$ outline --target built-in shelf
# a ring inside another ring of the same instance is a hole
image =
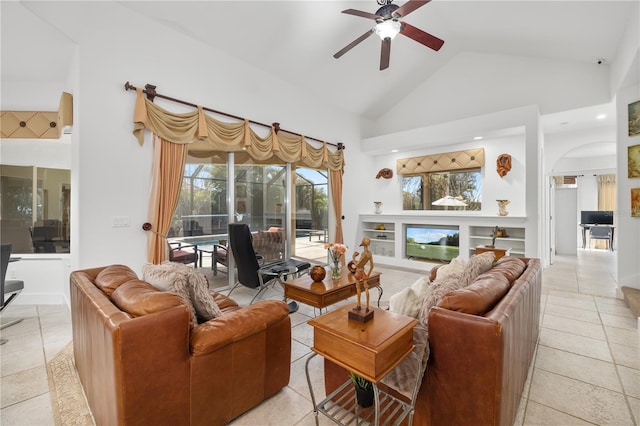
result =
[[[375,255],[394,257],[395,255],[395,242],[396,238],[395,223],[391,222],[376,222],[362,221],[362,236],[369,238],[371,242],[370,249]]]
[[[521,257],[525,257],[525,228],[517,227],[500,227],[506,231],[507,237],[496,237],[495,242],[495,248],[510,249],[509,253],[513,256]],[[475,253],[476,246],[487,246],[492,244],[494,227],[484,226],[469,226],[469,246],[470,254]]]

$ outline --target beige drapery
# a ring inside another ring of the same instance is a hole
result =
[[[597,175],[598,189],[598,210],[603,211],[616,211],[616,175],[614,174]],[[602,240],[595,240],[595,248],[607,248],[606,241]]]
[[[204,157],[209,156],[211,152],[231,152],[246,151],[254,160],[262,161],[275,157],[286,163],[313,168],[325,168],[329,170],[344,170],[344,158],[342,149],[332,153],[325,142],[321,147],[316,147],[308,143],[303,136],[291,135],[284,132],[276,133],[274,127],[266,137],[259,137],[250,126],[248,120],[238,123],[224,123],[205,114],[201,106],[196,111],[188,113],[174,113],[164,109],[144,98],[142,89],[138,88],[134,119],[134,134],[141,146],[144,141],[144,128],[168,141],[178,144],[189,144],[188,148],[190,155]]]
[[[341,198],[343,184],[342,180],[343,174],[341,170],[337,170],[333,171],[330,171],[330,180],[332,199],[336,221],[336,225],[334,241],[338,243],[343,243],[342,218],[342,196]],[[344,256],[341,256],[341,261],[343,265],[345,262]]]
[[[158,154],[161,159],[153,164],[153,173],[158,182],[154,187],[150,201],[150,223],[155,231],[149,241],[149,259],[153,264],[166,258],[166,252],[164,240],[179,196],[180,186],[171,184],[178,173],[182,179],[187,152],[194,157],[210,157],[212,152],[245,152],[255,161],[264,161],[275,157],[283,162],[298,166],[320,169],[326,168],[330,171],[333,203],[336,216],[336,242],[343,242],[341,222],[342,208],[342,175],[344,168],[344,159],[343,150],[330,151],[326,143],[320,147],[316,147],[306,142],[304,136],[291,135],[284,132],[277,133],[273,127],[267,137],[261,137],[255,133],[246,119],[240,123],[224,123],[205,114],[202,107],[198,107],[196,111],[188,113],[174,113],[164,109],[144,98],[142,88],[136,88],[137,96],[134,114],[134,128],[133,132],[142,147],[144,140],[144,129],[148,130],[169,144],[181,146],[182,150],[169,151],[164,143],[158,143],[162,148]],[[165,149],[167,158],[163,160]],[[182,155],[181,162],[176,159]]]
[[[616,174],[597,175],[598,189],[598,210],[616,211]]]
[[[160,264],[167,259],[168,248],[165,236],[169,230],[173,215],[178,203],[187,151],[185,144],[174,144],[153,134],[153,156],[152,177],[149,204],[149,222],[153,226],[148,241],[148,261],[153,264]]]

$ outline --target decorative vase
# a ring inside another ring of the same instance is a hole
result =
[[[373,405],[374,395],[373,388],[371,387],[365,389],[355,386],[356,396],[356,400],[359,405],[364,408],[369,407]]]
[[[340,259],[334,259],[332,264],[331,267],[331,278],[335,280],[335,279],[339,279],[341,275],[341,266],[339,260]]]
[[[500,216],[507,216],[509,213],[506,208],[510,203],[510,201],[508,200],[496,200],[498,204],[499,209],[498,214]]]
[[[320,282],[324,279],[326,275],[326,271],[324,267],[317,265],[312,267],[309,273],[314,282]]]
[[[382,212],[381,210],[382,202],[376,201],[378,202],[374,202],[375,208],[375,213],[377,214],[381,214]]]

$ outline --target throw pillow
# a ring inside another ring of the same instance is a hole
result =
[[[423,297],[426,293],[429,282],[429,277],[421,277],[410,287],[406,288],[390,297],[389,311],[408,316],[413,318],[417,318],[422,302]]]
[[[461,287],[465,287],[473,282],[478,276],[491,268],[495,261],[495,252],[483,252],[485,253],[471,256],[464,269],[461,276]]]
[[[428,326],[428,317],[430,309],[438,303],[441,297],[449,292],[462,287],[460,277],[461,273],[454,273],[456,274],[449,275],[444,278],[437,279],[432,285],[428,286],[425,296],[422,301],[419,314],[417,318],[423,325]]]
[[[462,273],[465,268],[466,261],[459,256],[451,260],[452,261],[448,264],[440,266],[437,270],[436,276],[436,280],[439,279],[443,279],[450,275],[454,275]]]
[[[171,291],[180,295],[188,301],[189,305],[192,310],[194,323],[204,322],[222,315],[222,313],[209,290],[209,283],[205,276],[198,272],[193,267],[172,262],[165,262],[160,265],[146,265],[143,268],[143,279],[153,285],[160,290],[167,291]]]
[[[190,297],[188,282],[186,275],[177,271],[175,265],[181,265],[173,262],[166,262],[159,265],[148,264],[143,266],[143,280],[150,284],[160,291],[172,292],[182,297],[188,306],[191,312],[191,323],[192,327],[198,324],[196,311]]]

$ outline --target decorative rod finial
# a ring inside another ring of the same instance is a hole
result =
[[[337,149],[340,150],[344,150],[346,148],[342,142],[338,142],[337,145]]]
[[[276,134],[280,131],[280,123],[278,122],[273,122],[272,125]]]
[[[130,84],[129,81],[127,81],[124,86],[125,90],[129,90],[134,89],[136,88]]]
[[[152,102],[153,102],[156,95],[157,95],[156,88],[157,86],[149,84],[146,84],[145,86],[147,98]]]

